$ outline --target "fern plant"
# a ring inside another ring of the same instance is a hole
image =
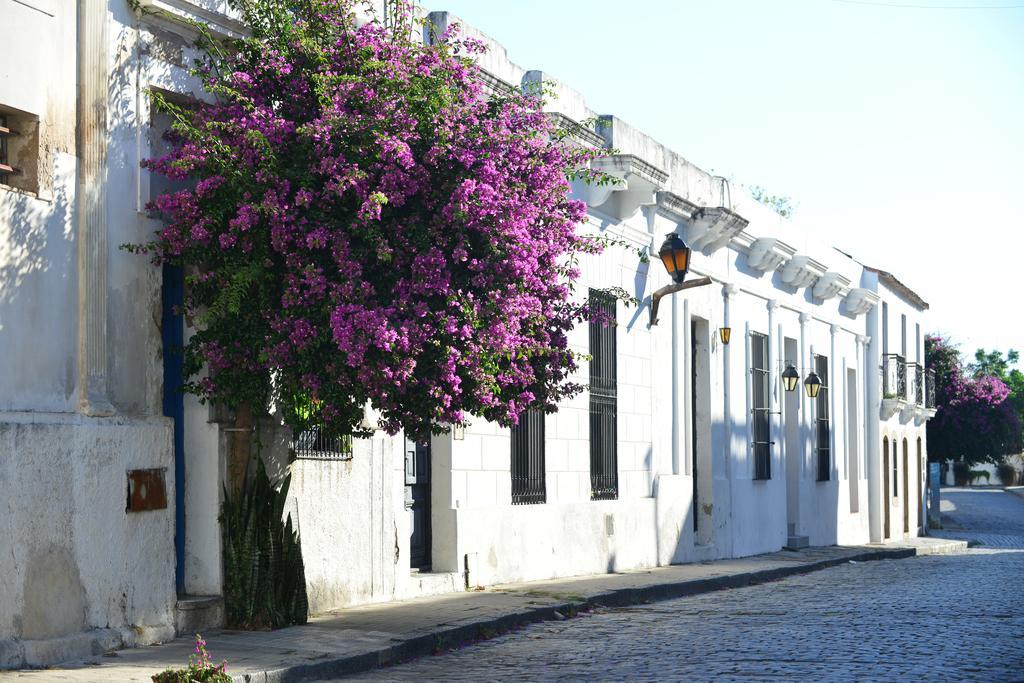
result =
[[[300,540],[289,515],[285,518],[284,507],[290,483],[290,474],[286,477],[280,489],[276,490],[268,478],[261,458],[257,457],[256,475],[246,483],[237,499],[233,499],[225,487],[221,519],[224,542],[224,595],[227,627],[251,630],[280,628],[289,625],[307,623],[308,605]]]

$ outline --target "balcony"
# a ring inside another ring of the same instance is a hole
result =
[[[933,369],[924,370],[922,377],[925,381],[925,385],[923,389],[924,401],[918,403],[916,424],[920,425],[936,415],[936,408],[935,373]]]
[[[908,363],[907,365],[908,389],[909,387],[908,400],[915,406],[924,406],[924,374],[922,366],[917,363]]]
[[[909,405],[908,401],[907,366],[905,359],[897,354],[883,354],[882,359],[882,387],[881,416],[883,420],[893,417],[896,413],[904,410]]]

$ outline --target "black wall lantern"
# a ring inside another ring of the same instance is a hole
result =
[[[822,385],[820,378],[816,374],[813,370],[811,370],[804,382],[807,396],[811,398],[816,398]]]
[[[689,268],[691,250],[676,233],[669,233],[659,251],[659,256],[669,274],[675,283],[683,283]]]
[[[711,284],[710,276],[684,282],[690,263],[691,250],[677,234],[669,233],[658,252],[659,257],[674,283],[664,286],[651,294],[651,320],[650,325],[656,325],[658,321],[658,310],[660,300],[664,297],[684,290]]]
[[[781,376],[783,381],[784,387],[787,392],[791,392],[795,390],[799,381],[799,374],[793,365],[788,364]]]
[[[721,327],[719,330],[721,342],[725,345],[729,344],[731,336],[731,327]]]

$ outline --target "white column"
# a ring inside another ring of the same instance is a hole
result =
[[[867,400],[868,370],[866,346],[870,338],[864,335],[856,335],[856,342],[858,369],[858,379],[860,383],[861,393],[860,400],[856,408],[857,422],[855,426],[858,433],[859,450],[858,477],[867,479],[867,454],[869,447],[867,428],[865,421],[867,414]]]
[[[775,327],[775,311],[778,305],[777,300],[772,299],[767,302],[768,318],[768,353],[767,357],[769,396],[768,408],[769,428],[769,440],[779,444],[785,439],[781,438],[781,407],[782,403],[781,388],[777,387],[775,383],[778,373],[776,369],[778,362],[776,358],[776,350],[781,344],[781,338],[777,334]],[[770,462],[773,479],[784,466],[784,462],[781,457],[777,460],[780,466],[776,467],[776,457],[771,457]],[[779,406],[779,416],[778,420],[773,419],[773,410],[775,405]],[[769,453],[775,454],[775,449],[770,449]]]
[[[807,401],[808,405],[806,409],[800,411],[800,424],[802,451],[800,461],[800,479],[805,480],[807,475],[808,444],[810,429],[809,421],[810,417],[810,402]],[[806,372],[801,373],[801,385],[806,377],[814,368],[811,359],[812,350],[808,351],[806,324],[810,319],[810,313],[803,312],[799,314],[800,332],[800,352],[801,360],[797,367],[804,363],[808,363]],[[805,391],[802,385],[797,387],[800,397],[801,404],[805,403]]]
[[[724,439],[724,453],[725,477],[731,481],[732,457],[732,417],[730,403],[731,383],[730,344],[722,346],[723,356],[723,377]],[[723,288],[723,326],[730,327],[730,299],[739,290],[735,284],[725,284]]]
[[[682,363],[680,347],[682,342],[679,328],[680,326],[677,297],[672,296],[670,301],[671,309],[671,353],[672,415],[671,470],[673,475],[678,475],[682,471],[680,466],[682,459],[681,446],[683,438],[684,420],[682,394]]]
[[[836,396],[840,386],[839,364],[837,360],[836,349],[836,337],[839,327],[834,324],[830,326],[830,346],[829,371],[831,375],[829,379],[829,417],[831,422],[829,431],[830,441],[829,445],[832,462],[830,466],[831,470],[836,473],[837,480],[839,465],[836,453],[836,428],[837,414],[836,407],[837,403]],[[845,382],[845,369],[842,376]]]
[[[693,472],[693,431],[695,427],[692,422],[693,408],[692,404],[693,398],[692,382],[693,378],[693,356],[692,352],[694,343],[692,332],[690,307],[688,299],[683,298],[682,331],[683,346],[681,350],[682,356],[682,376],[680,384],[682,391],[681,399],[679,405],[681,412],[679,417],[681,442],[678,452],[684,462],[674,470],[676,474],[686,473],[692,476]]]
[[[106,0],[78,0],[78,72],[79,88],[77,142],[78,151],[77,204],[78,278],[78,411],[88,416],[109,416],[115,412],[108,398],[107,373],[107,260],[106,163],[108,91],[109,83],[108,42],[108,16]]]

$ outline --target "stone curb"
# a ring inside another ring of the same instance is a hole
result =
[[[1024,497],[1024,486],[1014,486],[1012,487],[1004,487],[1003,490],[1009,493],[1022,497]]]
[[[498,618],[491,618],[454,628],[432,631],[375,651],[307,664],[295,665],[269,671],[234,675],[233,679],[240,683],[285,683],[356,674],[430,654],[440,649],[448,649],[472,643],[493,633],[499,633],[541,621],[564,619],[566,615],[600,606],[619,607],[666,600],[719,590],[756,585],[848,563],[913,557],[919,555],[956,553],[966,549],[967,542],[952,540],[936,547],[913,547],[881,548],[848,555],[769,569],[708,578],[671,582],[639,588],[622,588],[594,594],[581,601],[570,601],[557,605],[514,612]]]

